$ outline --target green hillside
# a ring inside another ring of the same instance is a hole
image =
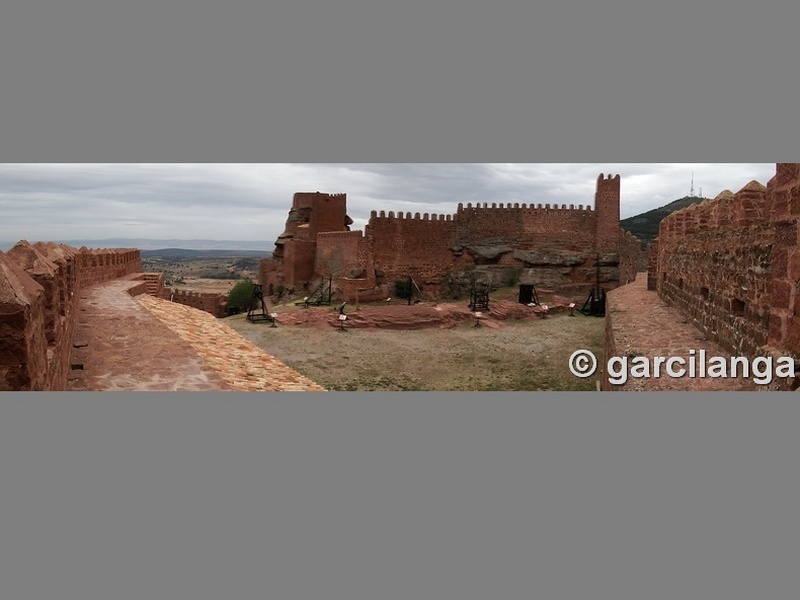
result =
[[[620,221],[620,226],[625,230],[631,233],[644,243],[648,243],[658,236],[659,226],[661,220],[673,212],[677,211],[690,205],[702,202],[705,198],[688,196],[683,198],[676,200],[664,206]]]

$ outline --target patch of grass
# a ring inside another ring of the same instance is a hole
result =
[[[505,321],[500,329],[485,327],[475,328],[469,323],[448,329],[437,328],[408,331],[377,329],[353,329],[345,336],[333,329],[287,326],[266,330],[243,319],[229,318],[225,322],[277,358],[328,389],[339,391],[501,391],[570,390],[595,390],[595,378],[579,379],[568,370],[568,358],[575,349],[586,348],[601,357],[604,343],[604,318],[556,315],[543,320]]]

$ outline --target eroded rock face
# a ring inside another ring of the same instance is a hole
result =
[[[542,250],[532,251],[514,250],[514,258],[529,266],[569,267],[582,265],[586,262],[590,255],[586,253],[566,250]]]
[[[469,254],[473,256],[476,260],[497,261],[501,256],[510,252],[513,250],[510,246],[468,246],[466,249]]]

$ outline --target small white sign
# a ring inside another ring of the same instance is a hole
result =
[[[276,319],[278,317],[278,313],[274,312],[275,313],[271,313],[271,317],[274,319]]]
[[[476,318],[478,318],[482,317],[482,312],[476,312],[474,313]]]
[[[572,309],[576,306],[574,302],[569,304],[569,308]]]
[[[339,318],[340,321],[346,321],[347,319],[347,315],[343,314],[340,314],[338,318]]]

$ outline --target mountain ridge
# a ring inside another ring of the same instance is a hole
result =
[[[230,240],[186,239],[126,238],[106,238],[104,239],[83,239],[27,240],[32,243],[39,241],[52,241],[78,248],[84,246],[88,248],[136,248],[143,251],[170,249],[203,250],[228,250],[259,252],[272,252],[273,243],[262,240]],[[9,249],[15,245],[19,240],[0,242],[0,249],[4,248]]]
[[[677,199],[661,207],[624,219],[620,220],[620,225],[624,230],[629,232],[636,236],[642,243],[648,244],[658,236],[659,226],[661,220],[670,214],[693,204],[697,204],[705,200],[706,198],[695,196],[685,196],[685,197]]]

